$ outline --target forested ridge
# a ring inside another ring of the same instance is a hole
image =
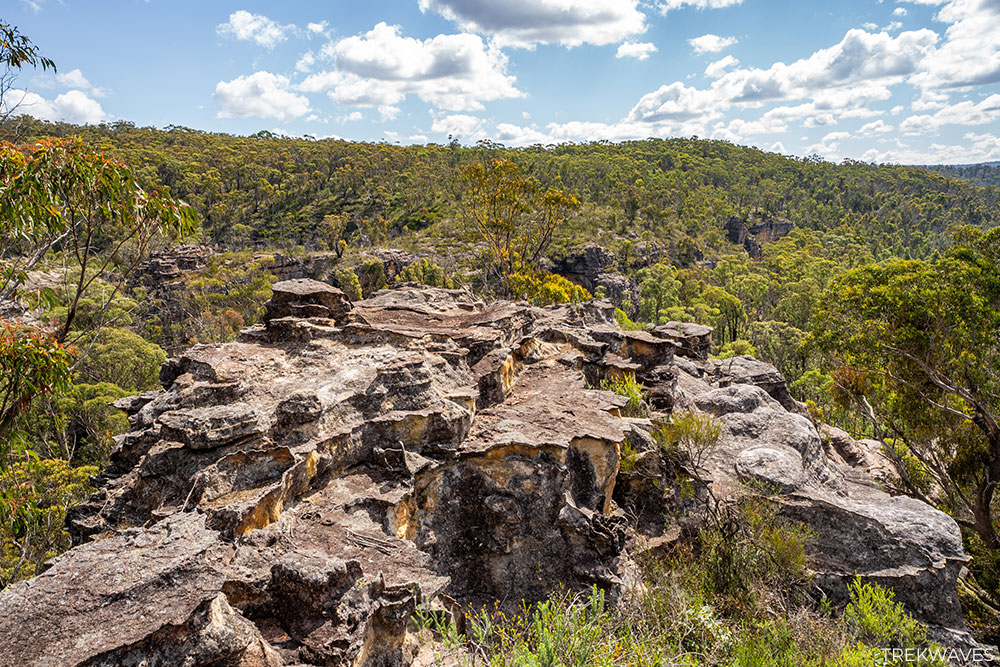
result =
[[[422,229],[461,212],[457,176],[462,164],[497,157],[511,158],[544,186],[555,186],[575,194],[593,209],[588,216],[603,226],[634,233],[646,231],[675,244],[687,235],[709,250],[721,250],[718,232],[730,215],[772,215],[788,218],[801,228],[823,232],[860,233],[875,257],[928,255],[946,243],[941,233],[957,223],[988,227],[997,224],[1000,189],[975,187],[919,167],[884,166],[848,161],[838,165],[815,158],[793,158],[720,141],[676,138],[610,144],[606,142],[511,149],[483,142],[474,147],[451,145],[408,146],[287,138],[264,132],[248,137],[206,133],[180,127],[140,128],[125,122],[82,127],[23,119],[13,125],[24,142],[41,137],[81,136],[87,145],[129,163],[148,186],[161,185],[199,211],[204,240],[230,248],[255,245],[316,247],[323,238],[322,221],[327,214],[346,215],[357,233],[391,237]]]
[[[1000,163],[992,162],[983,164],[967,165],[941,165],[929,166],[928,168],[943,175],[958,178],[969,181],[972,185],[989,186],[1000,186]]]

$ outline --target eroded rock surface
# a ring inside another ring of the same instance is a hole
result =
[[[711,330],[677,323],[649,332],[622,332],[614,323],[611,302],[543,308],[505,302],[487,305],[460,291],[420,288],[388,290],[352,305],[334,288],[305,279],[276,283],[265,324],[245,332],[236,344],[195,346],[164,365],[163,389],[116,403],[129,414],[132,430],[120,439],[94,497],[69,512],[67,524],[77,546],[50,563],[45,573],[0,592],[0,665],[406,665],[413,659],[408,620],[423,598],[467,606],[541,599],[558,583],[576,589],[597,585],[614,594],[631,585],[631,544],[662,545],[676,538],[677,520],[708,502],[706,488],[680,489],[681,472],[659,457],[651,420],[621,417],[625,399],[597,388],[602,379],[633,372],[646,384],[653,407],[695,409],[717,416],[725,434],[704,460],[716,495],[736,494],[745,482],[769,486],[786,513],[814,527],[818,536],[811,559],[821,585],[835,592],[856,572],[890,584],[917,613],[960,630],[954,582],[964,557],[954,522],[921,502],[886,496],[847,461],[833,462],[811,421],[796,413],[778,372],[753,360],[736,360],[725,367],[706,359]],[[626,444],[632,458],[624,471],[620,459]]]
[[[783,514],[808,526],[815,533],[809,547],[810,566],[817,574],[817,584],[834,599],[846,599],[846,583],[856,575],[890,586],[915,616],[937,628],[964,628],[955,589],[958,572],[967,560],[957,524],[948,515],[920,501],[904,496],[891,496],[874,483],[870,474],[885,468],[877,468],[872,450],[825,426],[823,430],[828,441],[833,434],[850,460],[845,460],[829,442],[825,445],[820,433],[789,396],[783,380],[774,367],[746,357],[699,364],[699,378],[683,373],[680,383],[698,409],[716,416],[725,426],[720,442],[705,454],[704,461],[718,498],[737,493],[747,482],[774,495]]]

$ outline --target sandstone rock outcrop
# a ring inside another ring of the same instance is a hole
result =
[[[760,259],[762,255],[762,245],[775,241],[789,234],[794,227],[794,223],[789,220],[767,216],[760,220],[754,220],[736,216],[732,216],[725,225],[728,241],[738,245],[743,245],[748,254],[754,259]]]
[[[683,474],[658,456],[651,420],[622,417],[623,397],[593,388],[615,374],[634,373],[649,389],[650,402],[664,412],[676,406],[713,414],[725,425],[723,438],[704,461],[716,497],[736,494],[742,483],[767,484],[784,511],[817,531],[811,559],[820,584],[835,594],[856,571],[894,586],[905,603],[929,620],[961,630],[954,582],[964,558],[954,522],[921,502],[886,495],[850,466],[831,462],[811,421],[785,407],[776,371],[742,360],[724,371],[706,356],[711,330],[679,323],[652,331],[624,332],[614,322],[610,301],[542,308],[507,302],[485,304],[460,291],[420,288],[385,290],[352,305],[334,288],[309,280],[276,283],[266,321],[231,344],[195,346],[166,363],[161,374],[164,390],[116,402],[128,415],[133,429],[120,439],[95,496],[69,512],[67,524],[77,546],[49,563],[45,573],[0,592],[0,665],[210,664],[249,667],[280,665],[404,665],[410,662],[409,619],[423,599],[464,606],[542,599],[557,581],[573,589],[598,585],[615,595],[633,582],[630,545],[638,533],[655,542],[672,539],[665,518],[686,502],[692,516],[709,500],[704,483],[692,495],[677,488]],[[619,467],[625,443],[636,457],[625,472]]]

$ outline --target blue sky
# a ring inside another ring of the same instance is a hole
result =
[[[467,144],[485,138],[509,145],[692,135],[730,140],[788,154],[907,163],[964,163],[1000,159],[1000,0],[443,0],[347,0],[264,2],[169,0],[7,0],[0,18],[16,25],[58,64],[58,74],[25,71],[3,101],[40,118],[81,122],[128,120],[142,126],[181,126],[246,135],[264,129],[291,135],[408,143],[445,142],[450,134]]]

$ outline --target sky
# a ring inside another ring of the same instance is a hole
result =
[[[286,0],[280,3],[216,0],[4,0],[0,20],[15,25],[58,65],[57,73],[25,70],[2,102],[41,119],[86,123],[128,121],[140,126],[181,126],[244,135],[266,130],[280,134],[408,144],[489,139],[509,146],[679,136],[721,139],[789,155],[910,164],[981,162],[1000,159],[1000,0]]]

